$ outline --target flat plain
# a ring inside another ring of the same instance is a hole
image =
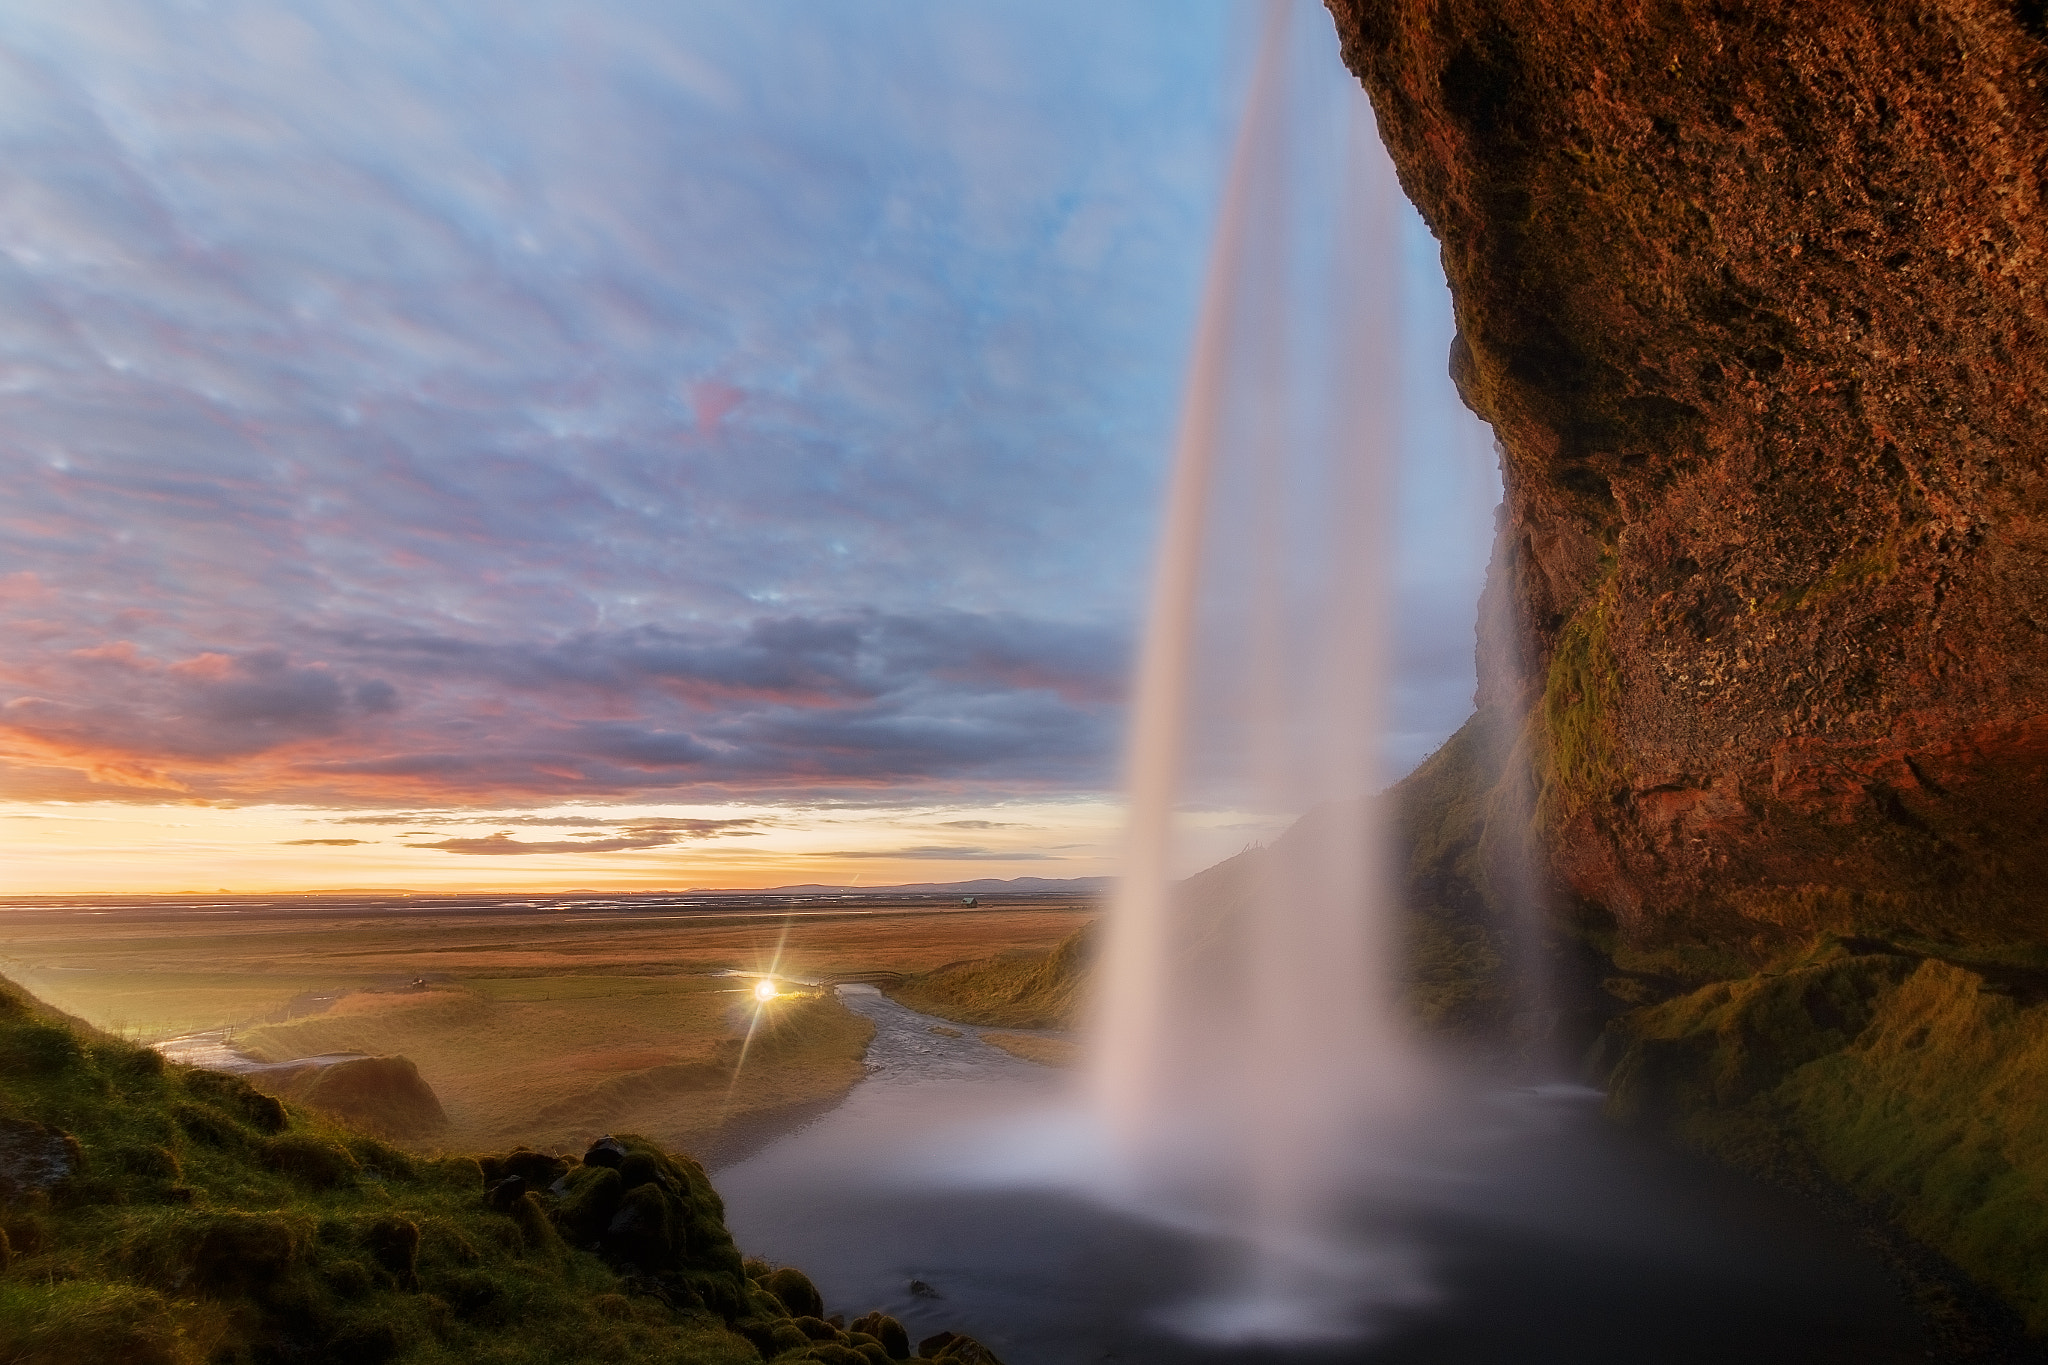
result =
[[[1047,950],[1096,913],[1083,899],[1025,900],[968,908],[946,898],[665,896],[107,898],[21,902],[0,908],[0,973],[92,1025],[143,1042],[217,1031],[238,1051],[265,1062],[343,1052],[408,1056],[442,1101],[450,1126],[437,1145],[453,1150],[569,1148],[607,1131],[634,1131],[717,1163],[838,1100],[859,1077],[870,1026],[823,988],[844,980],[887,980],[964,960]],[[753,990],[764,975],[777,981],[777,999],[757,1006]]]

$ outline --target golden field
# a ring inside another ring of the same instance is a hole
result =
[[[967,959],[1048,950],[1095,913],[1082,900],[1027,902],[983,908],[878,902],[824,909],[741,902],[678,912],[628,902],[602,912],[557,907],[325,904],[304,898],[285,903],[30,905],[0,910],[0,973],[92,1025],[141,1041],[226,1029],[236,1049],[266,1062],[341,1052],[408,1056],[441,1100],[450,1125],[437,1144],[452,1149],[576,1146],[605,1131],[634,1131],[717,1162],[838,1099],[859,1077],[870,1025],[812,983],[890,979]],[[773,972],[785,994],[756,1011],[751,992],[758,975]]]

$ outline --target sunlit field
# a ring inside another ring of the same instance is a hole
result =
[[[447,1149],[570,1148],[606,1131],[635,1131],[717,1162],[836,1102],[859,1077],[870,1025],[822,988],[840,980],[885,980],[971,958],[1048,949],[1095,913],[1084,901],[1027,901],[971,910],[956,903],[675,903],[670,899],[505,903],[483,898],[392,901],[253,898],[196,903],[141,900],[26,904],[7,909],[1,972],[86,1022],[141,1042],[219,1030],[235,1049],[264,1062],[349,1052],[410,1057],[448,1112]],[[754,993],[764,974],[776,982],[777,997],[761,1004]]]

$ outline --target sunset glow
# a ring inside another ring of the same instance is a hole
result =
[[[431,38],[402,14],[342,5],[230,6],[206,26],[119,0],[18,14],[0,283],[14,300],[0,349],[8,496],[0,552],[0,894],[369,888],[855,885],[1108,873],[1115,850],[1121,733],[1133,634],[1228,121],[1243,78],[1234,10],[1219,6],[805,9],[801,24],[772,5],[447,12]],[[1414,364],[1433,456],[1402,493],[1421,551],[1406,556],[1398,758],[1418,758],[1462,719],[1471,688],[1470,624],[1493,461],[1440,373],[1448,333]],[[1408,221],[1413,290],[1441,290],[1427,233]],[[1222,853],[1264,835],[1218,812]]]

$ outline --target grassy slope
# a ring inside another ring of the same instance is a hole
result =
[[[925,973],[910,976],[884,988],[890,996],[913,1010],[978,1026],[1002,1028],[1072,1028],[1078,1020],[1088,965],[1093,953],[1093,925],[1076,930],[1049,952],[1017,954],[950,964]]]
[[[1946,959],[1924,949],[1864,940],[1831,939],[1769,971],[1709,986],[1623,1017],[1611,1031],[1620,1058],[1611,1075],[1610,1109],[1621,1119],[1663,1123],[1697,1146],[1766,1174],[1798,1176],[1809,1169],[1861,1196],[2018,1309],[2033,1333],[2048,1332],[2048,1049],[2048,971]]]
[[[722,1204],[695,1162],[629,1137],[607,1158],[616,1169],[535,1154],[422,1160],[258,1093],[237,1079],[164,1063],[155,1053],[91,1031],[0,980],[0,1174],[21,1175],[23,1149],[70,1144],[75,1172],[49,1189],[11,1188],[0,1215],[0,1354],[11,1365],[66,1365],[115,1360],[143,1365],[286,1361],[539,1362],[884,1361],[883,1336],[853,1335],[816,1320],[815,1294],[800,1275],[742,1261],[723,1225]],[[993,1359],[967,1344],[952,1349],[959,1361]],[[523,1172],[526,1192],[489,1183]],[[566,1185],[559,1198],[544,1190],[559,1175]]]

